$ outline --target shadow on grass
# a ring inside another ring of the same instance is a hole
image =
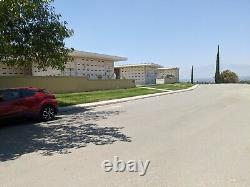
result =
[[[56,153],[61,154],[68,154],[72,149],[76,149],[87,146],[90,142],[96,145],[102,145],[111,144],[117,141],[127,142],[131,142],[131,139],[121,132],[122,127],[100,127],[94,122],[119,114],[119,111],[91,111],[83,109],[79,109],[74,112],[62,113],[64,114],[53,121],[42,123],[36,123],[35,121],[27,120],[15,120],[5,121],[3,126],[1,121],[0,136],[0,162],[17,159],[19,157],[25,154],[37,152],[45,156],[49,156]]]

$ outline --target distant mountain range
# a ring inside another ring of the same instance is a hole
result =
[[[194,77],[195,81],[204,82],[213,82],[214,80],[215,67],[213,65],[209,65],[207,66],[201,66],[195,67],[194,65]],[[228,69],[237,73],[241,80],[250,80],[250,64],[231,64],[229,65],[222,65],[221,67],[221,71]],[[181,67],[180,70],[180,80],[183,81],[190,81],[190,70],[189,68]]]
[[[250,76],[240,76],[240,80],[248,80],[249,81],[250,80]]]

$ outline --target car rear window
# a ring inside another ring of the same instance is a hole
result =
[[[0,90],[0,102],[4,100],[3,97],[3,93],[2,95],[3,91],[4,90]]]
[[[17,90],[4,90],[6,91],[1,91],[0,96],[3,101],[10,101],[20,98],[20,92]]]
[[[22,94],[22,97],[30,97],[35,95],[36,94],[36,90],[27,89],[23,89],[21,90],[20,90]]]

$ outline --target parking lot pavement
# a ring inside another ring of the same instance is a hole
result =
[[[120,132],[121,127],[100,127],[94,122],[119,114],[119,111],[93,111],[82,108],[79,108],[72,111],[64,112],[57,116],[54,121],[37,123],[39,122],[29,119],[8,120],[1,125],[0,138],[0,161],[6,161],[16,159],[21,156],[29,153],[38,152],[43,155],[51,155],[55,153],[66,153],[70,152],[70,149],[77,149],[85,146],[90,143],[97,145],[111,144],[117,141],[130,141],[130,138]]]
[[[203,85],[192,91],[103,106],[84,109],[80,108],[66,113],[61,113],[55,121],[44,123],[38,123],[30,121],[14,122],[10,125],[0,127],[0,185],[9,186],[152,186],[187,187],[206,186],[219,187],[223,186],[232,187],[238,186],[243,187],[250,186],[249,174],[250,170],[250,127],[249,122],[250,104],[250,85]],[[125,164],[132,160],[139,162],[151,161],[144,176],[140,176],[137,172],[130,172],[126,170],[122,172],[116,171],[105,172],[102,166],[104,160],[114,161],[118,156]]]

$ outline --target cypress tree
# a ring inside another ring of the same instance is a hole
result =
[[[216,65],[215,80],[216,85],[217,84],[221,82],[220,71],[220,56],[219,51],[220,53],[219,48],[219,44],[218,46],[217,57],[216,61]]]
[[[191,72],[191,82],[193,85],[194,81],[193,72],[193,67],[192,65]]]

